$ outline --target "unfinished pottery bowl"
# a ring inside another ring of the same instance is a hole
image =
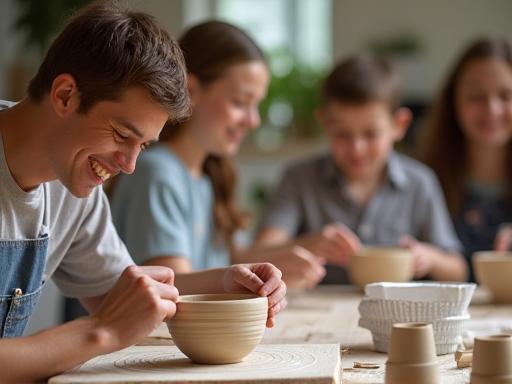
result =
[[[408,249],[391,247],[365,247],[355,254],[351,256],[349,264],[349,272],[352,283],[362,289],[366,284],[378,282],[401,282],[410,281],[413,277],[413,259],[412,254]]]
[[[487,252],[477,252],[473,254],[472,262],[475,272],[477,282],[482,285],[488,288],[492,295],[495,302],[500,303],[512,303],[512,285],[510,282],[510,278],[512,275],[512,252],[498,252],[491,251]]]
[[[252,294],[204,294],[200,295],[188,295],[180,296],[177,303],[177,311],[175,316],[167,322],[168,328],[177,347],[194,362],[206,364],[223,364],[239,362],[252,351],[255,346],[259,344],[263,336],[266,325],[268,305],[268,297],[262,297]]]

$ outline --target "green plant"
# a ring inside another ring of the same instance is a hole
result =
[[[270,65],[272,74],[267,96],[262,102],[260,106],[260,110],[262,118],[262,129],[281,129],[296,136],[305,137],[316,136],[319,132],[314,116],[315,109],[318,105],[319,101],[320,84],[325,72],[321,70],[315,69],[302,65],[292,58],[291,54],[286,50],[281,50],[270,53]],[[277,103],[283,103],[289,107],[291,112],[290,121],[285,127],[275,127],[276,123],[272,121],[271,110]]]
[[[388,56],[411,56],[419,54],[423,49],[423,45],[420,38],[412,33],[402,32],[386,37],[381,37],[373,40],[368,43],[369,49],[376,54]]]
[[[40,53],[45,51],[53,37],[58,33],[67,17],[75,10],[87,4],[91,0],[17,0],[19,5],[20,13],[18,18],[15,23],[14,28],[24,33],[26,46],[38,49]]]

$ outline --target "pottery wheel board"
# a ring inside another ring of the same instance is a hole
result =
[[[92,383],[133,383],[137,382],[154,383],[248,383],[278,383],[289,382],[309,384],[341,383],[340,345],[336,344],[315,344],[271,345],[258,345],[241,363],[221,365],[210,365],[194,364],[174,346],[133,346],[110,354],[99,356],[70,371],[49,379],[49,384]]]

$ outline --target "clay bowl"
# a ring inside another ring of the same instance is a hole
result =
[[[366,284],[378,282],[403,282],[410,281],[413,277],[413,262],[412,253],[406,249],[390,247],[364,247],[358,252],[350,257],[349,272],[352,283],[362,289]]]
[[[475,338],[472,366],[471,380],[471,384],[494,384],[492,383],[508,384],[512,384],[512,336],[508,335],[491,335],[493,336],[479,337]]]
[[[472,260],[477,282],[482,285],[487,287],[491,293],[495,302],[500,303],[512,303],[512,284],[510,284],[510,278],[512,275],[512,252],[496,252],[490,251],[488,252],[476,252],[473,256]]]
[[[223,364],[239,362],[253,350],[255,346],[259,344],[265,331],[267,315],[268,299],[251,294],[204,294],[179,296],[176,315],[166,323],[174,342],[180,350],[194,362],[206,364]]]

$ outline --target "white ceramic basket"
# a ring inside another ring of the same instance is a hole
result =
[[[394,283],[383,282],[381,283],[375,283],[366,285],[365,290],[366,296],[371,299],[394,300],[400,300],[420,302],[454,302],[469,303],[476,287],[475,283],[448,283],[426,282]]]
[[[425,321],[429,322],[438,319],[455,316],[460,316],[466,314],[469,304],[468,300],[461,301],[441,302],[416,301],[404,300],[392,300],[363,298],[358,307],[361,317],[381,319],[389,319],[398,322],[406,322]]]
[[[432,322],[433,329],[436,346],[437,354],[451,353],[445,351],[450,351],[462,342],[462,337],[469,315],[465,315],[436,320]],[[371,331],[374,342],[374,346],[377,351],[386,352],[391,333],[392,325],[400,322],[386,319],[360,318],[358,325]]]

